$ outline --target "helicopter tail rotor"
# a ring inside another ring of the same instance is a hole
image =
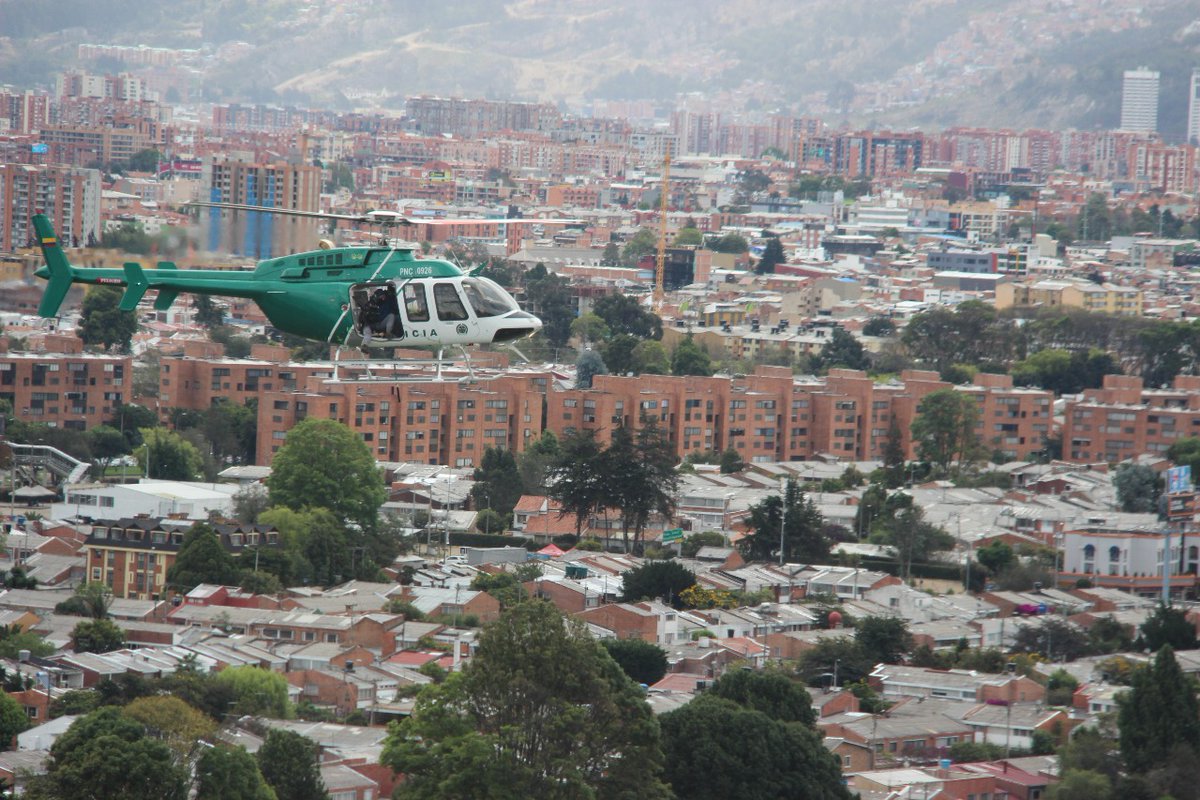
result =
[[[38,314],[42,317],[55,317],[73,282],[72,269],[63,252],[49,219],[45,215],[37,214],[32,218],[39,244],[46,262],[47,277],[49,281],[38,308]]]

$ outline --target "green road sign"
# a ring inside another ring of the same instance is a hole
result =
[[[683,533],[682,529],[671,529],[663,531],[662,540],[663,544],[681,540],[683,537]]]

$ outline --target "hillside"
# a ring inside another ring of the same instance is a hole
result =
[[[81,42],[196,48],[202,52],[194,61],[207,98],[214,100],[291,101],[346,108],[366,93],[395,109],[407,94],[423,93],[561,102],[573,107],[595,99],[672,99],[682,92],[699,93],[735,111],[786,109],[856,124],[944,126],[954,124],[1083,127],[1116,125],[1122,70],[1143,64],[1163,71],[1161,127],[1168,136],[1182,136],[1190,67],[1200,64],[1200,9],[1190,0],[812,0],[782,4],[760,0],[517,0],[508,3],[468,0],[443,5],[407,0],[89,0],[0,0],[0,77],[14,86],[47,82],[55,70],[77,65],[75,46]]]

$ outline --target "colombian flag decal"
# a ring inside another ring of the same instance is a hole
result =
[[[45,246],[52,246],[57,244],[57,241],[55,237],[45,237],[41,239],[41,244]]]

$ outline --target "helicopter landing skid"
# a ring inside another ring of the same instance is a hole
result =
[[[465,348],[461,348],[467,373],[447,375],[444,370],[447,364],[443,356],[444,350],[439,350],[436,359],[407,359],[387,361],[367,358],[341,358],[343,346],[339,346],[334,355],[332,376],[323,382],[327,384],[344,383],[439,383],[444,382],[471,383],[490,379],[495,376],[481,376],[475,371]],[[343,365],[349,368],[361,366],[364,372],[348,377],[342,377],[341,369]],[[434,367],[432,374],[423,368]]]

